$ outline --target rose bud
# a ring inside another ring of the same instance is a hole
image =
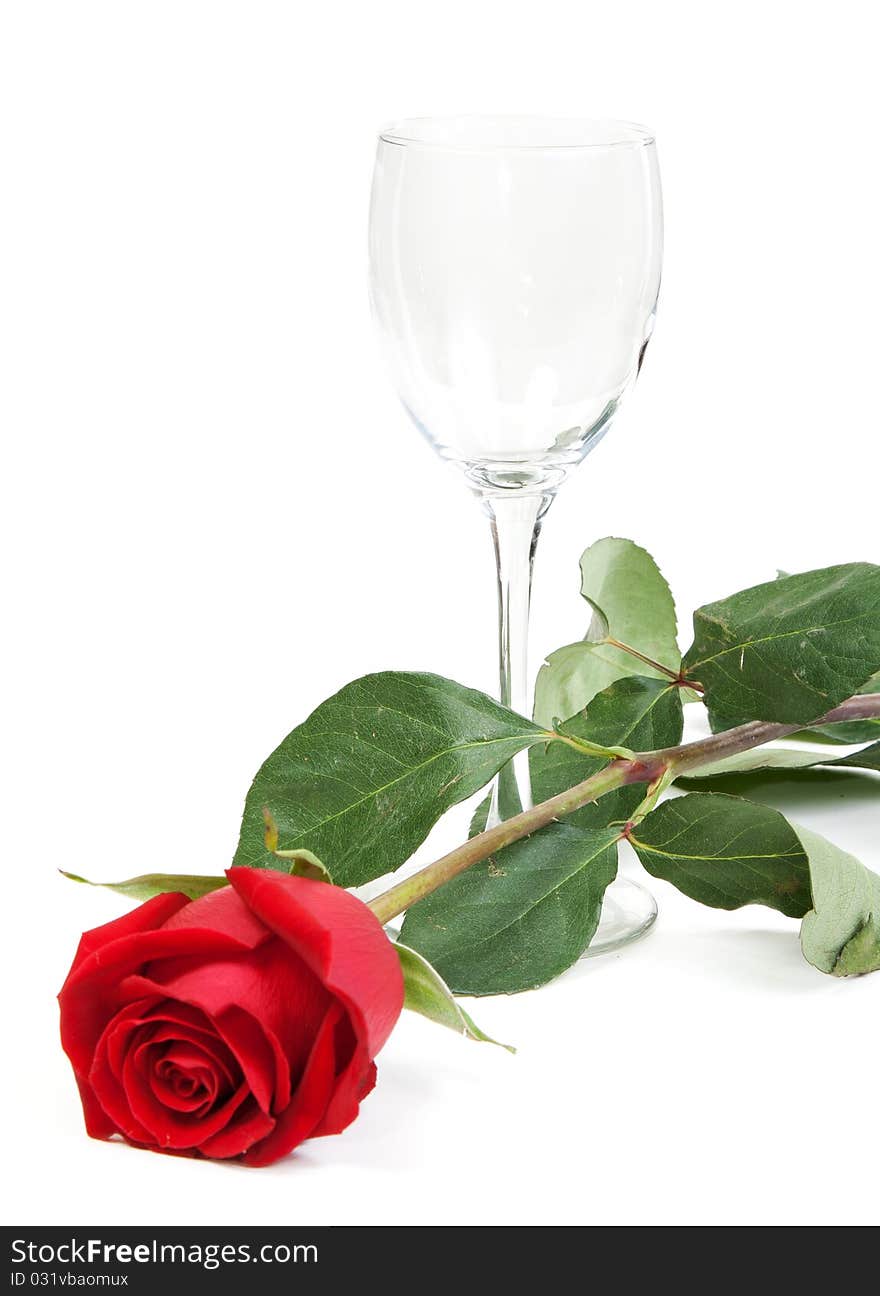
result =
[[[236,1158],[253,1167],[270,1164],[310,1137],[342,1132],[357,1116],[360,1101],[375,1084],[375,1059],[403,1008],[403,982],[397,954],[372,912],[351,893],[329,884],[270,871],[235,867],[226,873],[231,884],[192,902],[179,893],[159,895],[117,920],[84,934],[60,996],[62,1042],[77,1077],[88,1133],[103,1140],[118,1134],[140,1147],[214,1158]]]

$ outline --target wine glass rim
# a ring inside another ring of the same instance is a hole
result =
[[[648,128],[632,121],[613,119],[598,119],[511,114],[507,115],[474,115],[428,116],[399,119],[380,130],[378,137],[382,143],[404,147],[450,152],[481,153],[516,152],[565,152],[626,147],[645,147],[655,143],[654,133]],[[491,132],[496,132],[496,139],[490,139]]]

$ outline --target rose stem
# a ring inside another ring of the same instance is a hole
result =
[[[486,859],[497,851],[617,788],[634,783],[652,783],[668,771],[676,777],[693,769],[798,732],[804,725],[754,721],[698,741],[645,753],[636,753],[632,759],[616,759],[584,781],[474,837],[372,900],[369,906],[380,922],[385,923],[472,865]],[[817,725],[880,717],[880,693],[854,696],[811,723]]]

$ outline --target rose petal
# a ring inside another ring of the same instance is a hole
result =
[[[96,1090],[114,1105],[120,1100],[119,1088],[128,1113],[118,1112],[118,1116],[127,1134],[129,1128],[136,1132],[132,1136],[166,1150],[179,1150],[199,1147],[205,1139],[215,1135],[227,1125],[237,1110],[250,1097],[246,1083],[240,1080],[234,1089],[230,1087],[214,1059],[197,1044],[189,1043],[190,1056],[213,1072],[213,1090],[222,1094],[219,1103],[206,1107],[202,1105],[195,1113],[184,1113],[166,1106],[156,1095],[152,1082],[157,1057],[167,1056],[168,1045],[154,1041],[151,1024],[141,1025],[131,1032],[132,1020],[119,1022],[116,1032],[129,1031],[129,1042],[122,1059],[121,1086],[113,1089],[105,1089],[106,1075],[93,1074]],[[178,1047],[186,1047],[188,1041],[181,1041]]]
[[[258,1107],[252,1098],[241,1107],[226,1127],[216,1135],[205,1140],[198,1149],[200,1155],[213,1159],[227,1159],[240,1156],[260,1140],[265,1138],[273,1129],[275,1121]]]
[[[273,1032],[243,1009],[232,1005],[214,1018],[219,1033],[236,1057],[257,1103],[267,1113],[280,1110],[288,1103],[291,1091],[290,1065],[279,1041]]]
[[[213,1057],[193,1041],[177,1040],[167,1043],[154,1037],[140,1047],[148,1051],[150,1056],[145,1060],[149,1067],[147,1077],[154,1096],[161,1103],[183,1113],[207,1112],[220,1098],[228,1094],[230,1087],[222,1070]]]
[[[176,912],[190,903],[187,897],[179,893],[165,893],[152,898],[133,910],[108,923],[82,934],[68,977],[68,981],[83,961],[107,943],[141,932],[157,929]]]
[[[295,1084],[308,1056],[317,1030],[328,1008],[330,996],[302,959],[283,942],[274,938],[238,957],[208,960],[183,957],[157,961],[149,966],[139,984],[141,995],[148,984],[155,992],[195,1006],[220,1023],[231,1009],[243,1009],[280,1043]]]
[[[380,923],[365,904],[342,888],[269,870],[236,867],[226,871],[231,884],[252,911],[298,953],[322,983],[347,1005],[357,1034],[372,1060],[388,1037],[403,1007],[404,989],[399,960]]]
[[[85,956],[69,975],[59,995],[62,1044],[78,1076],[86,1077],[98,1040],[107,1024],[123,1004],[143,997],[143,991],[136,983],[126,986],[127,979],[151,960],[183,954],[197,955],[204,960],[214,956],[221,958],[243,952],[240,942],[219,933],[195,930],[177,931],[152,930],[128,935],[108,941]]]
[[[183,1075],[172,1069],[164,1070],[162,1061],[154,1067],[150,1080],[150,1085],[157,1100],[165,1106],[177,1111],[190,1114],[209,1109],[210,1105],[216,1100],[216,1084],[212,1084],[213,1077],[208,1071]]]
[[[155,1022],[152,1038],[155,1043],[189,1041],[208,1053],[219,1068],[227,1084],[232,1085],[239,1081],[239,1064],[234,1052],[216,1030],[213,1023],[197,1010],[185,1005],[164,1000],[148,1013],[144,1014],[145,1020]],[[186,1011],[194,1020],[188,1021],[184,1015]]]
[[[139,1049],[129,1049],[123,1068],[123,1087],[133,1116],[151,1135],[158,1147],[172,1149],[197,1148],[208,1138],[222,1130],[229,1122],[233,1114],[250,1095],[244,1081],[225,1101],[203,1114],[187,1116],[168,1108],[157,1100],[148,1082],[146,1072],[150,1062]]]
[[[103,1140],[109,1140],[116,1134],[121,1134],[125,1132],[114,1122],[97,1097],[88,1078],[74,1073],[81,1102],[86,1130],[90,1137]]]
[[[370,1059],[363,1044],[354,1038],[350,1022],[346,1018],[338,1025],[336,1034],[337,1078],[335,1089],[323,1119],[313,1132],[314,1137],[339,1134],[357,1118],[361,1100],[374,1088],[376,1077],[376,1068]]]
[[[335,1028],[342,1014],[340,1005],[332,1004],[314,1040],[313,1046],[298,1086],[287,1109],[280,1115],[272,1132],[242,1157],[244,1164],[256,1167],[268,1165],[286,1155],[311,1135],[327,1108],[336,1080],[336,1064],[334,1038]]]
[[[134,1013],[115,1020],[99,1040],[88,1076],[88,1082],[95,1097],[104,1111],[114,1122],[119,1131],[129,1140],[148,1145],[154,1141],[150,1131],[143,1126],[133,1114],[122,1083],[122,1072],[126,1047],[142,1025],[140,1017]]]
[[[213,891],[177,910],[163,926],[166,931],[195,929],[218,932],[232,937],[248,948],[255,948],[272,934],[231,887],[223,887]]]
[[[188,1002],[166,998],[169,988],[140,975],[126,979],[126,993],[162,1002],[157,1014],[171,1021],[203,1023],[212,1038],[219,1038],[231,1051],[260,1106],[267,1112],[281,1109],[289,1099],[291,1088],[290,1067],[279,1042],[273,1031],[236,1005],[230,1005],[209,1018],[202,1009]]]
[[[88,1082],[96,1100],[118,1130],[132,1141],[151,1145],[156,1139],[154,1129],[140,1118],[137,1107],[133,1108],[125,1083],[126,1064],[130,1054],[140,1046],[149,1045],[164,1051],[173,1043],[186,1043],[199,1050],[199,1054],[218,1075],[218,1087],[227,1093],[241,1085],[241,1076],[234,1057],[226,1045],[211,1029],[211,1025],[203,1015],[186,1006],[157,1001],[153,998],[140,1000],[122,1009],[109,1024],[99,1041],[88,1077]]]

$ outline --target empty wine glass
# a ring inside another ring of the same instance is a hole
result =
[[[457,117],[400,121],[380,134],[374,174],[370,226],[371,295],[376,319],[401,400],[416,426],[443,458],[457,464],[488,513],[497,555],[501,701],[522,714],[531,714],[527,648],[532,563],[542,520],[566,475],[600,441],[637,374],[654,321],[662,257],[662,207],[656,150],[651,132],[632,123],[512,117]],[[620,881],[607,891],[602,920],[590,952],[620,944],[647,929],[657,912],[651,897],[641,888]],[[527,752],[503,769],[493,787],[489,824],[531,803]]]

